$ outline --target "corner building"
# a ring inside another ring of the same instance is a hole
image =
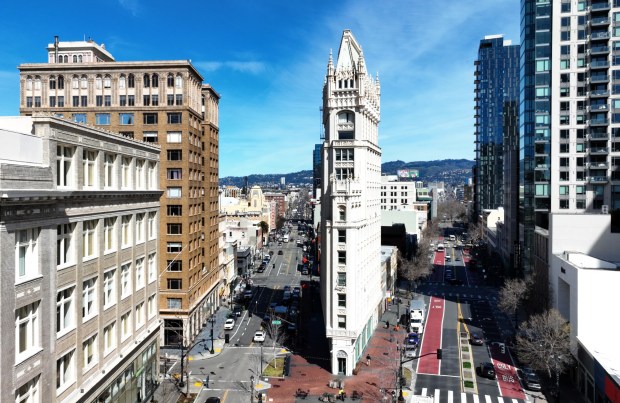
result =
[[[333,374],[351,375],[365,348],[382,311],[380,256],[381,213],[380,206],[381,151],[378,145],[378,124],[380,120],[380,84],[368,76],[362,50],[350,31],[344,30],[335,68],[330,53],[323,93],[323,121],[325,136],[322,152],[321,224],[320,229],[321,247],[320,266],[322,307],[331,355],[331,370]]]
[[[220,283],[218,273],[218,191],[219,139],[218,118],[219,96],[209,85],[203,84],[203,78],[188,60],[117,62],[104,46],[91,41],[59,42],[57,36],[55,42],[48,45],[47,63],[20,64],[20,115],[31,115],[36,112],[48,112],[75,122],[100,127],[140,141],[159,144],[161,148],[160,188],[164,191],[160,201],[160,223],[158,240],[160,283],[159,312],[163,321],[162,346],[177,346],[183,342],[187,344],[198,332],[208,317],[217,307],[225,285]]]

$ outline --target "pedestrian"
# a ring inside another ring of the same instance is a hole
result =
[[[389,321],[386,321],[386,328],[390,329],[388,328],[390,328],[390,324]]]
[[[368,353],[366,357],[366,362],[367,366],[369,366],[371,361],[371,357]]]
[[[343,388],[340,388],[338,395],[339,399],[339,400],[344,401],[345,399],[345,392]]]

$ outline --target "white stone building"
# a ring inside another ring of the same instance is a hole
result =
[[[330,53],[323,93],[323,123],[325,130],[322,159],[321,232],[321,258],[320,263],[322,304],[328,341],[330,345],[332,374],[351,375],[371,336],[382,309],[382,299],[380,259],[381,212],[380,207],[381,163],[381,150],[378,145],[378,126],[380,119],[380,84],[368,75],[362,50],[350,31],[344,30],[335,67]]]

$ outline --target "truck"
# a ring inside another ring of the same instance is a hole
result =
[[[423,333],[424,323],[426,310],[425,301],[417,299],[419,300],[412,300],[409,307],[410,323],[410,331],[420,334]]]

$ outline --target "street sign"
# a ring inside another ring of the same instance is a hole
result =
[[[281,321],[279,320],[273,320],[272,323],[274,325],[281,325]]]

